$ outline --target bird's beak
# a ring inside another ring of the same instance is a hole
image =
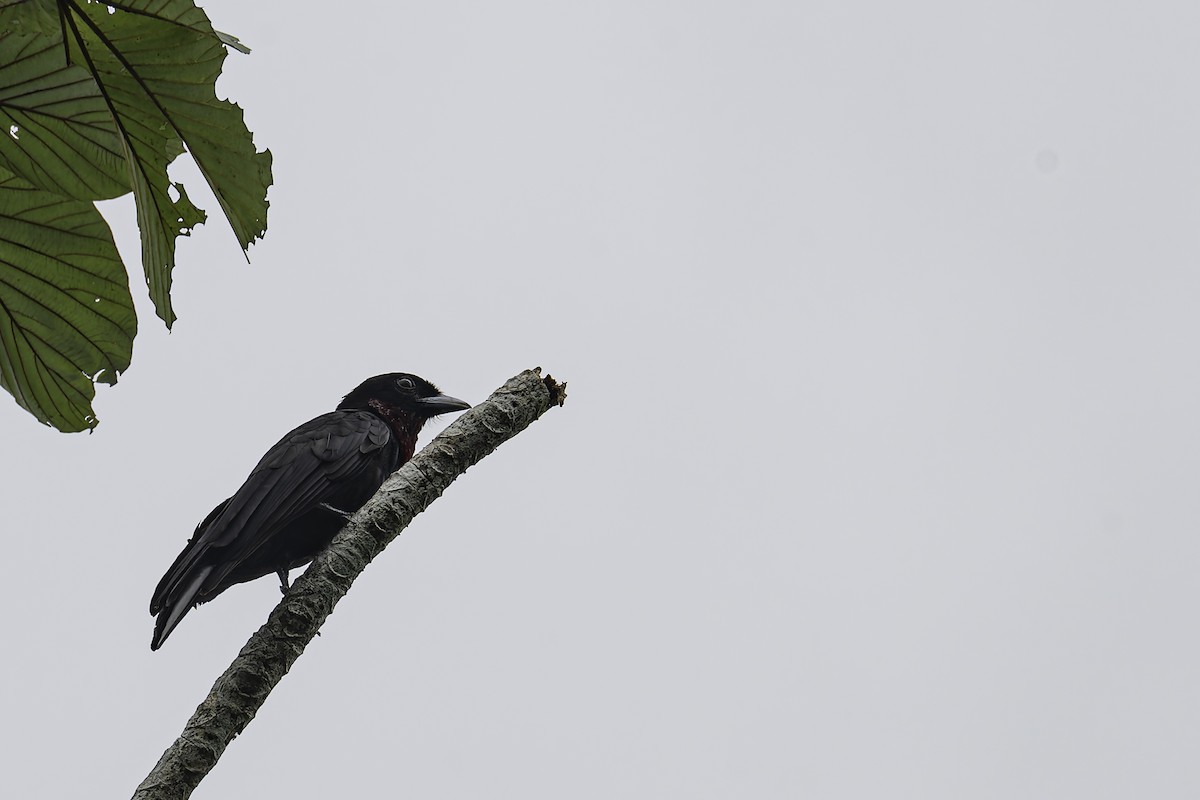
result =
[[[418,401],[423,411],[432,415],[464,410],[471,408],[471,404],[456,398],[442,394],[431,397],[421,398]]]

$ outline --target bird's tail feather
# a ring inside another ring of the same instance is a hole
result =
[[[228,498],[216,506],[199,524],[191,538],[159,582],[151,599],[150,614],[156,617],[176,592],[177,586],[207,549],[199,545],[202,535],[225,510],[232,498]]]
[[[166,599],[158,613],[151,645],[151,651],[157,650],[183,618],[197,603],[196,596],[204,582],[213,570],[213,566],[206,566],[197,570],[186,584],[175,591]]]

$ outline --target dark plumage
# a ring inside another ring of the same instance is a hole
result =
[[[391,473],[412,457],[422,423],[438,414],[470,408],[466,402],[441,394],[434,385],[414,375],[394,373],[369,378],[344,398],[335,411],[320,416],[294,429],[267,452],[238,491],[208,514],[159,583],[151,600],[150,611],[157,619],[150,649],[157,650],[191,608],[210,600],[232,585],[275,573],[286,591],[289,570],[307,563],[328,544],[350,515],[367,501]]]

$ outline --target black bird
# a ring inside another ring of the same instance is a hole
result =
[[[238,491],[213,509],[197,527],[195,533],[154,590],[149,612],[157,617],[150,649],[157,650],[185,615],[198,604],[209,601],[231,586],[275,572],[287,591],[289,570],[310,562],[332,539],[351,514],[361,508],[391,473],[413,456],[419,431],[426,420],[443,413],[471,408],[469,403],[441,394],[436,386],[412,374],[394,373],[369,378],[345,397],[335,411],[320,416],[294,429],[267,452]]]

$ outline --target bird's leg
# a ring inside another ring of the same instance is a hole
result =
[[[335,507],[328,503],[322,503],[318,506],[340,517],[342,520],[347,521],[352,517],[352,513],[344,511]]]
[[[282,593],[286,595],[290,587],[288,578],[289,576],[289,570],[285,568],[281,568],[275,573],[279,576],[281,583],[280,589]],[[316,631],[316,636],[320,636],[320,631]]]
[[[281,568],[275,572],[280,580],[280,587],[281,593],[286,594],[290,588],[289,571],[287,568]],[[328,503],[322,503],[318,506],[327,511],[336,515],[344,521],[348,521],[353,514],[339,509]]]

